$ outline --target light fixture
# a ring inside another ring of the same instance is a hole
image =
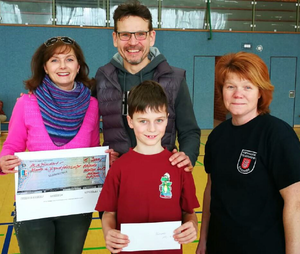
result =
[[[256,49],[258,52],[262,52],[263,50],[263,46],[261,45],[257,45]]]
[[[247,50],[252,49],[252,44],[250,43],[242,43],[242,48]]]

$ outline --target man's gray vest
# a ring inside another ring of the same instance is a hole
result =
[[[103,145],[108,146],[121,154],[123,154],[127,152],[131,146],[131,143],[122,118],[122,105],[123,93],[118,80],[117,68],[110,63],[99,68],[96,75],[97,87],[97,95],[99,104],[100,116],[102,116],[104,141]],[[162,140],[162,145],[171,151],[175,148],[176,133],[175,118],[175,102],[182,80],[185,79],[185,70],[170,66],[165,60],[157,66],[154,73],[153,80],[159,83],[163,87],[168,98],[169,107],[168,108],[169,114],[166,132]]]

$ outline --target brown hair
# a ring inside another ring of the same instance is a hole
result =
[[[125,17],[134,16],[140,17],[149,23],[148,27],[149,31],[153,31],[152,20],[152,16],[148,8],[144,5],[140,4],[140,2],[138,1],[130,1],[132,2],[128,2],[118,5],[118,6],[114,12],[113,18],[114,20],[114,31],[117,32],[117,21],[118,21]]]
[[[271,83],[267,66],[261,58],[255,54],[251,53],[243,52],[238,52],[225,55],[220,58],[216,65],[215,71],[216,85],[217,92],[222,95],[219,97],[223,98],[222,93],[224,83],[229,73],[237,74],[240,78],[248,80],[259,89],[261,96],[258,101],[257,107],[259,114],[270,113],[269,106],[272,100],[272,95],[274,87]]]
[[[68,53],[73,49],[74,52],[80,67],[79,71],[75,79],[76,81],[81,82],[86,86],[91,89],[95,84],[95,80],[88,77],[89,72],[89,68],[85,61],[85,56],[84,58],[83,52],[79,45],[75,41],[71,44],[65,44],[62,40],[58,40],[55,43],[47,47],[43,42],[42,46],[41,44],[34,54],[31,61],[31,70],[32,74],[30,78],[24,82],[25,88],[31,91],[35,90],[42,82],[46,74],[44,68],[44,66],[49,59],[55,54],[62,53]]]
[[[160,84],[156,82],[151,80],[143,81],[143,82],[137,86],[133,87],[130,91],[128,99],[128,114],[132,119],[134,112],[145,112],[149,108],[157,112],[161,112],[164,107],[168,115],[168,102],[167,97],[163,89]]]

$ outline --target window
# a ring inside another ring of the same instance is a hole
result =
[[[300,0],[211,0],[207,3],[208,0],[140,0],[140,2],[148,7],[152,15],[154,28],[185,29],[209,29],[209,21],[213,30],[253,31],[294,32],[300,30],[299,18]],[[33,0],[29,1],[7,0],[0,0],[0,22],[6,24],[28,24],[51,25],[86,26],[91,26],[114,27],[113,14],[118,5],[125,2],[125,0]]]
[[[267,1],[257,1],[255,7],[255,30],[258,31],[287,31],[295,31],[296,27],[296,2],[279,2],[271,1],[273,2]]]
[[[92,0],[83,1],[85,0],[78,1],[62,0],[56,0],[56,25],[68,25],[91,26],[107,26],[106,19],[106,1]]]
[[[211,23],[212,29],[219,30],[224,30],[245,31],[250,31],[252,23],[252,6],[251,1],[246,1],[240,0],[238,1],[216,0],[211,2],[211,11],[210,9],[211,17]]]
[[[10,24],[52,24],[52,0],[26,1],[16,1],[8,0],[6,1],[0,1],[0,9],[1,23]]]
[[[162,3],[161,24],[161,28],[169,28],[190,29],[205,29],[205,19],[206,5],[205,0],[163,0]]]

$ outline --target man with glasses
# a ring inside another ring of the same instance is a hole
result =
[[[190,96],[185,78],[185,70],[173,67],[168,64],[165,58],[154,45],[156,34],[152,26],[152,17],[148,8],[137,1],[135,2],[122,4],[118,6],[114,13],[114,23],[113,42],[118,51],[109,63],[99,68],[96,75],[97,87],[97,95],[99,103],[100,112],[103,122],[104,145],[109,145],[111,154],[113,160],[124,153],[128,151],[130,147],[136,147],[136,140],[133,130],[129,128],[126,117],[127,113],[127,96],[130,89],[145,80],[152,80],[156,81],[162,85],[168,97],[169,103],[169,113],[168,124],[165,135],[162,140],[162,145],[174,153],[170,158],[171,163],[180,167],[184,166],[185,171],[191,171],[197,159],[199,153],[200,139],[200,130],[196,122]],[[175,143],[177,133],[180,152],[177,152]],[[156,133],[154,132],[146,138],[155,138]]]

